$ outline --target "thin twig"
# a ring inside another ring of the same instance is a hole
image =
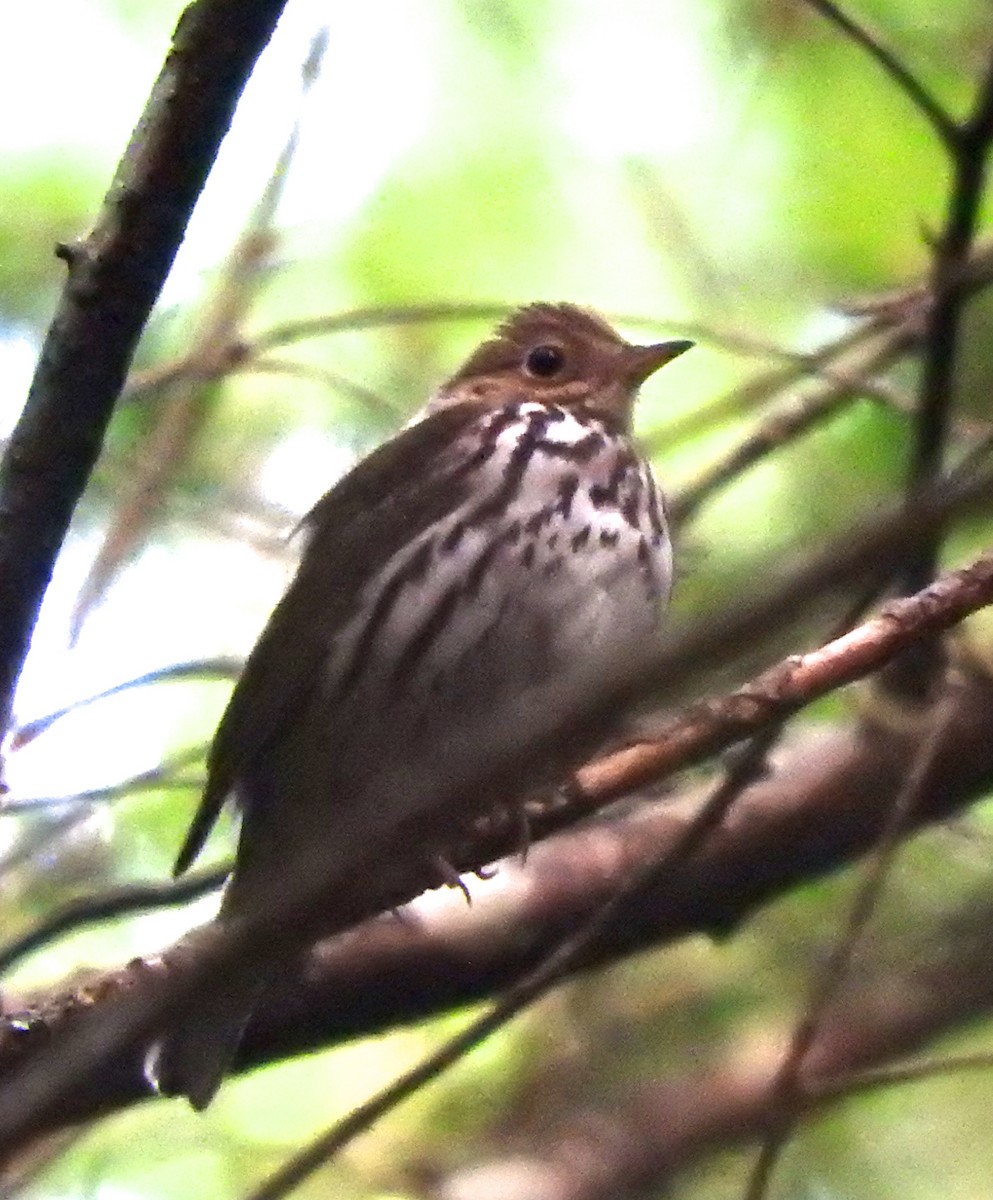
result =
[[[906,326],[917,333],[918,341],[923,335],[927,314],[933,301],[929,283],[911,285],[887,296],[845,306],[845,311],[863,318],[859,324],[817,351],[808,353],[778,352],[770,346],[768,355],[777,365],[701,407],[668,421],[648,438],[648,449],[653,453],[686,440],[722,421],[750,412],[792,387],[805,377],[821,377],[831,384],[831,365],[837,358],[858,353],[859,347],[870,342],[887,329]],[[972,296],[988,288],[993,280],[993,242],[983,242],[954,277],[966,295]],[[673,329],[679,335],[705,340],[705,327],[695,333],[692,325],[684,324]],[[741,348],[743,353],[752,353],[746,349],[748,338]]]
[[[904,784],[894,802],[872,853],[843,928],[813,983],[803,1016],[796,1028],[788,1050],[772,1084],[772,1122],[763,1141],[745,1192],[745,1200],[763,1200],[776,1164],[795,1127],[803,1091],[801,1075],[804,1063],[820,1031],[830,1003],[850,969],[851,963],[889,875],[899,844],[920,799],[956,709],[956,688],[951,688],[943,699],[940,710],[932,714],[927,731],[913,759]]]
[[[103,804],[144,791],[168,792],[177,791],[197,791],[202,789],[206,781],[204,776],[193,776],[186,778],[173,778],[161,775],[158,767],[115,784],[62,795],[34,796],[19,799],[3,806],[3,815],[20,815],[54,809],[84,806],[88,809],[97,804]],[[199,758],[203,757],[205,747],[200,750]]]
[[[832,359],[819,378],[808,385],[805,393],[792,399],[788,407],[767,414],[758,426],[672,498],[671,511],[677,525],[689,521],[707,500],[731,481],[787,443],[809,432],[830,418],[846,403],[864,393],[863,381],[894,362],[917,341],[915,322],[909,319],[865,338],[854,347],[845,346]]]
[[[497,302],[454,302],[364,307],[343,312],[293,320],[274,326],[246,342],[242,350],[250,356],[257,356],[268,350],[311,337],[356,330],[453,320],[495,320],[507,315],[513,305]]]
[[[22,958],[36,951],[62,935],[103,920],[168,907],[174,907],[200,897],[220,887],[230,872],[230,862],[217,867],[192,873],[182,879],[153,883],[128,884],[74,900],[51,913],[25,933],[0,947],[0,974],[5,973]]]
[[[11,750],[21,749],[66,716],[92,704],[136,688],[181,680],[225,680],[237,678],[243,664],[242,659],[220,656],[213,658],[187,661],[152,670],[72,702],[53,712],[20,725],[14,731],[11,738]],[[0,801],[0,810],[4,807]]]
[[[248,358],[236,368],[246,373],[282,375],[313,381],[358,403],[376,418],[377,423],[386,423],[389,428],[395,428],[406,416],[401,407],[380,394],[350,379],[331,369],[313,364],[280,360],[268,356],[260,358]]]
[[[928,1081],[932,1079],[973,1070],[993,1071],[993,1052],[978,1052],[974,1053],[943,1056],[849,1073],[827,1079],[817,1078],[805,1081],[804,1090],[808,1097],[816,1101],[842,1099],[885,1088]]]
[[[197,744],[174,753],[153,767],[108,786],[57,796],[29,797],[16,799],[6,798],[0,803],[0,813],[7,815],[30,813],[46,809],[82,805],[89,806],[96,802],[113,800],[139,790],[175,789],[186,790],[202,786],[200,778],[176,779],[174,773],[191,764],[202,762],[207,752],[207,744]]]
[[[807,4],[841,29],[844,34],[863,49],[885,72],[901,91],[927,120],[943,143],[950,148],[954,145],[958,134],[958,129],[953,119],[924,85],[896,55],[893,51],[884,45],[879,37],[842,10],[835,0],[806,0]]]

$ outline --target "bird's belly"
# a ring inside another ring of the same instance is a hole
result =
[[[410,754],[412,744],[428,745],[441,732],[477,727],[481,714],[528,723],[535,715],[530,708],[547,680],[617,678],[634,670],[651,652],[659,631],[671,576],[668,539],[652,547],[651,538],[612,515],[585,514],[580,507],[577,520],[553,522],[535,533],[509,539],[513,523],[464,538],[460,556],[437,562],[437,568],[406,588],[379,634],[348,707],[354,707],[355,719],[343,724],[352,731],[341,753],[361,760],[386,753]],[[466,565],[477,562],[497,540],[501,543],[470,587]]]
[[[460,703],[474,695],[478,704],[492,703],[495,694],[511,696],[536,680],[617,655],[644,654],[651,644],[645,641],[658,633],[663,607],[663,593],[648,569],[638,561],[637,545],[614,547],[608,552],[596,544],[572,551],[568,530],[564,530],[565,551],[543,539],[502,553],[473,600],[459,606],[409,684],[438,697],[450,690]]]
[[[330,806],[373,803],[398,775],[430,777],[434,765],[450,753],[462,762],[449,773],[472,778],[476,759],[482,767],[516,738],[525,747],[537,729],[567,729],[595,699],[632,678],[656,645],[671,581],[671,552],[660,498],[645,463],[609,452],[584,466],[581,481],[573,463],[551,454],[532,464],[512,498],[488,511],[472,497],[406,546],[361,595],[352,620],[339,632],[326,665],[323,685],[312,694],[306,714],[279,749],[281,792],[307,792],[320,810],[319,792]],[[499,494],[507,463],[495,463],[490,494]],[[307,762],[306,778],[298,778],[298,762]]]

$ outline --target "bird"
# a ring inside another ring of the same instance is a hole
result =
[[[440,795],[472,783],[473,810],[560,781],[589,754],[603,729],[569,731],[570,697],[635,670],[661,637],[672,580],[672,544],[664,494],[632,436],[632,409],[642,382],[693,345],[684,339],[635,346],[594,311],[569,303],[534,302],[512,312],[433,395],[410,424],[362,460],[319,500],[302,522],[305,541],[296,574],[246,661],[208,752],[206,789],[174,866],[178,876],[193,864],[225,803],[234,802],[242,818],[236,856],[216,920],[219,926],[271,903],[276,888],[345,859],[367,837],[385,838],[392,855],[421,852],[402,837],[388,841]],[[230,1065],[249,1014],[267,980],[248,976],[204,999],[156,1044],[151,1074],[160,1091],[185,1094],[197,1110],[209,1104]],[[547,731],[563,724],[560,752],[549,754]]]

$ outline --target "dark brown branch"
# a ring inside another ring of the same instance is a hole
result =
[[[676,800],[663,801],[624,819],[593,823],[535,846],[523,873],[513,861],[501,868],[502,887],[491,906],[485,884],[473,885],[474,905],[468,911],[459,897],[428,925],[377,919],[317,947],[302,975],[290,974],[266,998],[248,1030],[240,1061],[242,1069],[382,1030],[494,995],[529,970],[641,866],[666,855],[694,817],[702,794],[699,789]],[[749,788],[739,802],[734,823],[718,831],[698,853],[628,903],[617,922],[590,951],[583,965],[597,964],[702,930],[725,936],[760,905],[796,885],[833,869],[873,845],[918,734],[917,722],[897,729],[867,727],[808,734],[784,749],[777,772]],[[968,681],[925,804],[914,817],[920,823],[940,820],[983,793],[993,778],[993,747],[987,714],[993,709],[993,684],[978,676]],[[91,1082],[67,1095],[48,1121],[25,1131],[27,1137],[67,1120],[88,1119],[147,1095],[139,1054],[106,1061]],[[22,1020],[26,1028],[0,1039],[0,1071],[5,1073],[60,1026],[77,1018],[84,998],[51,996]],[[148,967],[137,963],[103,979],[85,993],[99,1003],[147,983]]]
[[[806,0],[807,4],[835,25],[851,40],[863,49],[883,70],[928,122],[945,145],[952,148],[957,138],[958,129],[951,117],[922,83],[898,57],[873,33],[841,9],[835,0]]]
[[[74,509],[90,475],[140,333],[161,288],[245,82],[282,9],[285,0],[197,0],[180,17],[170,51],[91,233],[74,248],[63,294],[45,340],[25,407],[0,463],[0,733],[8,728],[13,696],[43,596]]]
[[[147,1036],[167,1018],[241,964],[283,953],[316,937],[315,921],[328,933],[403,902],[437,881],[428,878],[411,846],[452,846],[452,813],[473,813],[472,801],[492,787],[493,776],[475,783],[478,754],[470,768],[447,750],[445,777],[420,778],[407,767],[403,781],[405,823],[386,828],[389,806],[361,816],[362,826],[346,830],[339,845],[314,847],[313,861],[301,861],[293,888],[281,881],[252,918],[217,931],[175,970],[151,973],[148,984],[71,1023],[19,1071],[10,1073],[0,1097],[0,1136],[8,1144],[65,1106],[65,1095]],[[788,659],[729,697],[696,708],[670,725],[660,743],[631,749],[581,773],[568,819],[601,806],[611,797],[712,754],[799,709],[805,702],[878,669],[921,637],[937,633],[993,599],[992,556],[946,576],[918,596],[891,604],[880,616],[813,654]],[[639,686],[684,675],[705,656],[767,616],[766,607],[781,605],[781,593],[727,618],[720,629],[689,635],[658,661]],[[570,693],[549,707],[549,728],[528,730],[533,746],[546,745],[552,753],[561,734],[562,713],[575,713],[566,726],[571,732],[600,710],[614,713],[631,698],[630,689],[591,698],[584,680],[581,696]],[[471,870],[514,848],[518,834],[512,822],[474,839],[451,857],[458,868]],[[501,741],[494,741],[485,767],[498,773],[516,750],[521,730],[497,723]],[[542,834],[557,827],[554,805],[543,828],[540,814],[534,823]],[[383,800],[389,799],[393,785],[387,780]],[[396,844],[405,847],[402,857],[390,851]],[[874,547],[871,535],[860,549]],[[413,809],[410,796],[423,797]]]
[[[9,970],[16,962],[65,934],[94,923],[126,915],[180,905],[221,887],[230,870],[229,864],[191,874],[180,879],[163,882],[125,885],[73,901],[54,911],[26,933],[0,947],[0,974]]]
[[[919,430],[910,481],[915,488],[935,477],[940,469],[951,402],[952,384],[961,315],[970,292],[964,285],[964,268],[970,254],[988,169],[988,159],[993,133],[993,62],[992,58],[972,115],[955,133],[953,163],[954,175],[946,225],[938,241],[931,285],[934,301],[931,306],[924,340],[927,348],[921,384]],[[913,577],[907,577],[907,590],[917,590]]]
[[[920,385],[914,453],[908,476],[908,496],[931,483],[942,470],[954,399],[954,383],[961,322],[970,293],[964,281],[979,218],[993,142],[993,58],[992,54],[971,115],[956,129],[949,145],[953,176],[945,226],[935,248],[931,285],[933,298],[924,335],[924,358]],[[935,643],[922,643],[890,676],[890,687],[907,695],[923,695],[941,667],[940,651]],[[910,554],[903,573],[903,592],[909,595],[926,585],[936,572],[943,531],[939,528]]]

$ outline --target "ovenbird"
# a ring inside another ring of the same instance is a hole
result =
[[[528,744],[532,726],[549,724],[550,683],[598,681],[649,654],[658,635],[671,583],[671,548],[662,493],[631,438],[632,407],[639,386],[650,374],[689,348],[685,340],[638,347],[625,341],[601,317],[573,305],[537,303],[514,312],[435,394],[420,417],[357,466],[318,502],[304,522],[309,537],[296,576],[251,654],[212,743],[204,797],[176,863],[177,875],[193,862],[225,801],[235,799],[243,817],[237,856],[218,919],[223,922],[265,904],[280,880],[292,880],[315,849],[342,856],[370,822],[381,836],[430,801],[447,755],[474,784],[498,739],[490,736],[499,723],[515,743],[512,766],[491,781],[494,803],[556,780],[593,748],[579,735],[553,761]],[[259,982],[240,983],[210,999],[159,1047],[157,1075],[163,1090],[185,1092],[197,1108],[210,1100],[233,1053]]]

